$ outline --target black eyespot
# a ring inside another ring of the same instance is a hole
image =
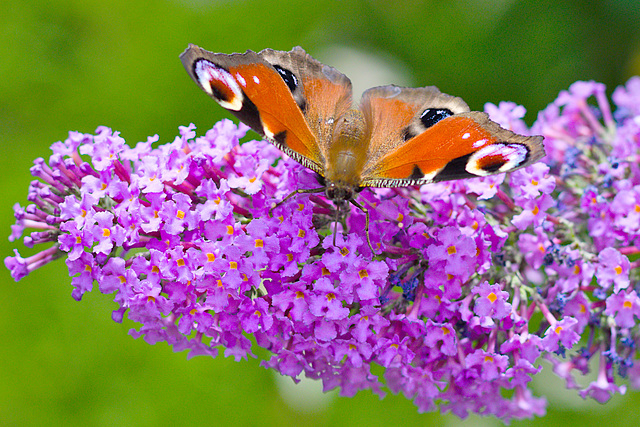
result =
[[[292,94],[299,85],[297,77],[289,70],[282,67],[278,65],[273,66],[280,75],[285,83],[288,87]]]
[[[414,168],[411,175],[410,175],[409,179],[414,180],[418,180],[424,177],[424,174],[418,166],[419,165],[414,165]]]
[[[424,110],[420,117],[421,123],[427,128],[431,127],[441,120],[454,114],[450,109],[433,109],[429,108]]]
[[[506,161],[502,159],[497,159],[484,165],[482,165],[482,170],[486,171],[488,173],[497,173],[500,169],[502,167],[506,164]]]
[[[233,98],[231,97],[229,93],[225,93],[225,92],[221,90],[213,84],[211,84],[211,85],[212,96],[219,102],[231,102]]]
[[[405,141],[407,141],[415,137],[417,135],[409,128],[411,127],[408,127],[403,130],[403,134],[402,134],[404,142]]]
[[[287,147],[286,138],[287,140],[287,131],[285,130],[274,135],[274,137],[275,141],[283,147]]]

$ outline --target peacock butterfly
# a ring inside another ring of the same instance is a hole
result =
[[[188,73],[199,86],[223,107],[296,161],[317,173],[325,187],[292,192],[285,200],[300,192],[324,192],[340,212],[348,202],[363,210],[366,217],[366,234],[369,247],[374,253],[368,234],[369,212],[353,198],[363,187],[402,187],[509,172],[530,165],[544,156],[543,137],[516,134],[491,121],[485,113],[472,111],[461,98],[442,93],[435,87],[409,88],[390,85],[371,88],[364,92],[359,107],[353,107],[351,80],[334,68],[320,63],[298,46],[288,52],[269,49],[230,54],[213,53],[191,44],[180,57]]]

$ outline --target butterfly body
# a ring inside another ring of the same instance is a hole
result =
[[[463,99],[442,93],[435,87],[407,88],[390,85],[371,88],[365,91],[358,106],[353,105],[350,79],[334,68],[320,63],[298,47],[288,52],[268,49],[258,52],[248,51],[243,54],[217,54],[192,45],[180,56],[185,69],[197,84],[218,103],[295,160],[319,174],[325,183],[324,191],[340,210],[348,201],[361,208],[353,198],[364,187],[400,187],[507,172],[532,164],[544,155],[542,137],[518,135],[491,121],[485,113],[471,111]]]

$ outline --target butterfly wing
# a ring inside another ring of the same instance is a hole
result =
[[[351,107],[351,83],[348,78],[331,67],[325,66],[312,58],[303,49],[298,47],[289,52],[266,49],[258,53],[251,51],[241,54],[217,54],[210,52],[192,44],[180,57],[188,73],[201,88],[222,106],[298,162],[324,176],[325,161],[335,118]]]
[[[461,99],[441,93],[435,87],[421,88],[402,88],[394,86],[371,88],[365,92],[361,106],[370,136],[369,157],[361,176],[361,186],[386,187],[417,185],[441,181],[482,176],[511,171],[534,162],[545,156],[541,136],[522,136],[505,129],[489,119],[485,113],[469,111],[468,107]]]

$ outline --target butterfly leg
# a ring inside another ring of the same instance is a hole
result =
[[[275,209],[293,197],[299,194],[312,194],[322,192],[326,189],[322,188],[310,189],[298,189],[292,192],[288,195],[281,201],[273,204],[269,211],[269,215],[271,218],[273,210]]]
[[[374,255],[376,254],[371,243],[369,232],[369,213],[368,209],[363,206],[353,199],[349,201],[356,207],[362,211],[365,215],[365,232],[368,245],[371,251]]]

